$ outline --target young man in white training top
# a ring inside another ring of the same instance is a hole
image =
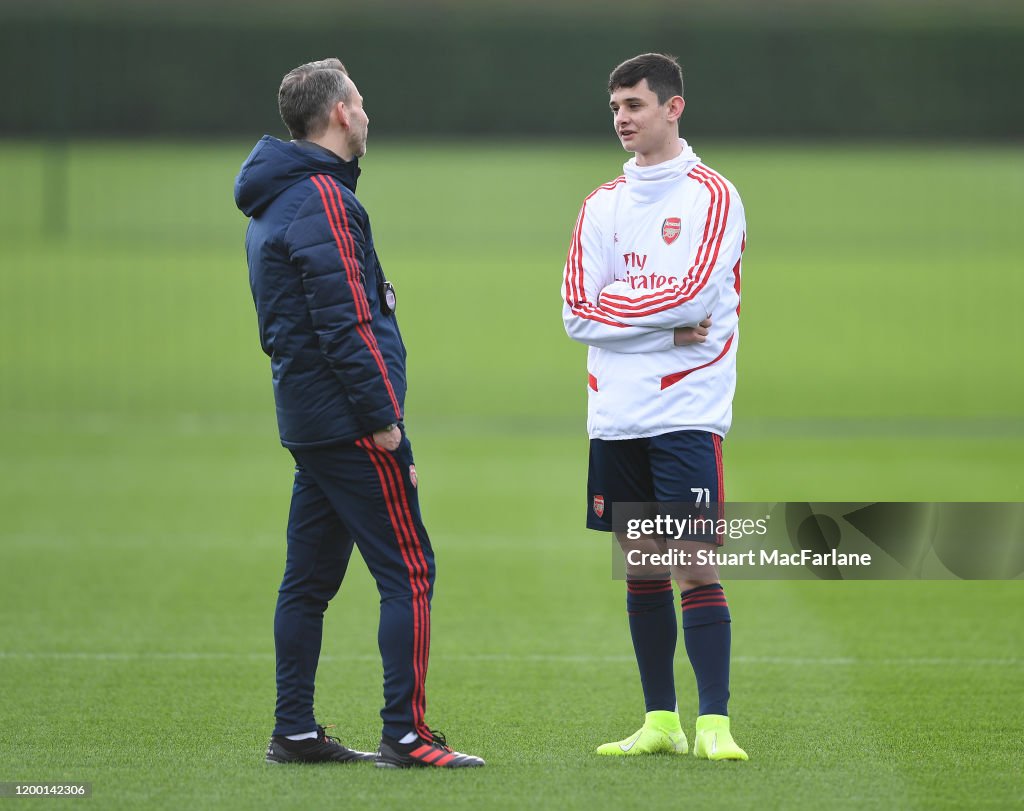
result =
[[[739,336],[741,258],[745,245],[745,214],[737,191],[729,181],[703,164],[678,132],[684,107],[682,71],[673,57],[645,53],[624,62],[612,72],[608,86],[615,130],[624,148],[636,155],[624,165],[624,175],[599,187],[585,199],[577,220],[563,276],[563,319],[568,336],[588,346],[588,430],[590,438],[587,527],[610,532],[615,502],[687,502],[724,503],[721,443],[730,426]],[[699,702],[693,755],[712,760],[747,760],[747,754],[732,739],[728,716],[731,616],[715,566],[644,567],[627,565],[627,614],[647,710],[644,726],[626,739],[598,746],[599,755],[631,756],[662,752],[685,754],[690,750],[679,716],[672,672],[678,632],[671,579],[680,587],[684,644],[696,678]],[[684,540],[683,550],[702,548],[700,539]],[[656,549],[663,539],[644,539]]]

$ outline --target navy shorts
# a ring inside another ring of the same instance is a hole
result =
[[[587,528],[610,532],[613,528],[612,519],[615,502],[681,503],[694,504],[697,497],[696,489],[707,491],[702,496],[706,503],[722,504],[725,500],[721,437],[714,433],[688,430],[672,432],[647,438],[620,440],[591,439],[589,454]]]

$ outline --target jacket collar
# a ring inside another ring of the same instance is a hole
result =
[[[327,165],[326,171],[339,179],[347,187],[355,193],[358,178],[361,173],[357,158],[347,161],[328,149],[318,144],[305,140],[297,139],[290,142],[301,150],[306,156],[314,159],[318,163],[322,162]]]

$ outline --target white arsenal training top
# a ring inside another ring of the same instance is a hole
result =
[[[653,436],[677,430],[705,430],[724,436],[730,427],[735,382],[742,253],[746,244],[744,211],[738,193],[730,182],[700,162],[686,142],[681,140],[683,151],[677,158],[654,166],[637,166],[634,158],[624,165],[624,175],[598,188],[586,198],[579,214],[564,271],[563,318],[569,337],[588,345],[589,398],[588,431],[591,438],[623,439]],[[672,328],[696,325],[710,314],[712,326],[706,343],[675,348]]]

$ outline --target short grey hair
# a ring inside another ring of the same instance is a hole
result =
[[[330,58],[304,64],[292,70],[284,76],[278,92],[279,112],[293,139],[303,139],[322,134],[327,127],[330,111],[338,102],[347,101],[351,94],[352,85],[343,62],[336,58]]]

